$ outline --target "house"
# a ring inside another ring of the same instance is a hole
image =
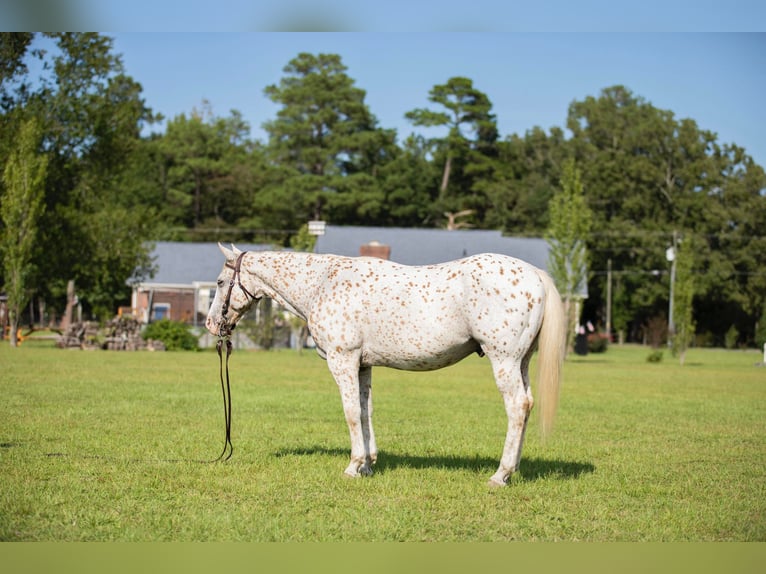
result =
[[[500,231],[395,228],[327,225],[322,235],[318,235],[314,251],[323,254],[335,254],[349,256],[374,255],[407,265],[424,265],[444,262],[480,253],[491,252],[517,257],[543,269],[547,269],[549,246],[545,240],[538,238],[506,237]],[[157,242],[151,255],[157,270],[154,277],[135,284],[133,288],[131,307],[121,309],[121,313],[129,313],[145,323],[164,318],[186,322],[195,326],[202,326],[215,293],[216,280],[223,263],[223,258],[215,242],[199,243]],[[240,250],[264,251],[275,247],[262,244],[236,244]]]
[[[223,265],[223,257],[216,242],[195,243],[179,242],[157,242],[154,246],[151,255],[156,271],[153,277],[133,285],[131,303],[131,308],[120,308],[120,314],[130,314],[144,323],[165,318],[177,321],[182,321],[195,326],[203,326],[209,308],[215,295],[216,281]],[[272,245],[256,244],[238,244],[237,247],[243,250],[258,251],[273,249]]]
[[[544,239],[503,236],[501,231],[483,230],[459,230],[342,226],[327,225],[324,234],[317,237],[315,252],[352,256],[366,254],[389,255],[385,258],[398,263],[409,265],[424,265],[445,262],[476,254],[489,252],[508,255],[524,260],[542,269],[547,269],[549,245]]]

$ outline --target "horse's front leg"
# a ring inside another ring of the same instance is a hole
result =
[[[363,422],[360,386],[360,374],[359,353],[345,353],[337,352],[328,355],[327,359],[330,370],[338,385],[351,442],[351,453],[350,462],[343,474],[352,477],[372,474],[370,446],[371,426],[368,420]],[[365,408],[365,416],[370,410]]]

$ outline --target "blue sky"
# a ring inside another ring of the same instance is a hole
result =
[[[260,124],[274,118],[278,108],[263,95],[263,88],[282,79],[284,66],[300,52],[340,54],[351,78],[367,93],[366,101],[382,128],[396,128],[401,139],[415,129],[404,119],[405,111],[430,105],[427,99],[429,89],[453,76],[466,76],[491,99],[501,135],[522,134],[533,127],[564,127],[570,102],[597,95],[603,88],[621,83],[660,109],[672,110],[678,118],[693,118],[701,128],[718,133],[719,142],[740,144],[761,166],[766,164],[766,33],[448,33],[444,32],[376,33],[152,33],[112,32],[115,52],[122,54],[127,73],[142,84],[147,105],[169,118],[188,112],[208,99],[216,115],[227,116],[233,108],[239,110],[250,124],[254,138],[266,139]]]
[[[283,31],[301,29],[345,31],[481,31],[485,32],[556,31],[672,32],[683,31],[764,31],[766,10],[763,0],[533,0],[330,0],[131,0],[5,0],[0,7],[0,26],[16,29],[53,29],[49,26],[28,26],[28,22],[55,21],[57,29],[131,31]]]

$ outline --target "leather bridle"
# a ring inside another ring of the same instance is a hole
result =
[[[241,284],[241,266],[244,255],[248,252],[241,252],[233,265],[226,261],[225,266],[234,271],[229,282],[229,287],[221,309],[221,320],[219,328],[219,339],[216,346],[220,364],[220,379],[223,398],[225,425],[225,442],[222,452],[214,462],[228,460],[233,455],[233,446],[231,442],[231,421],[232,417],[230,384],[228,363],[232,349],[232,345],[230,337],[232,329],[228,325],[226,316],[228,312],[233,288],[235,283],[251,301],[258,299]],[[225,378],[224,384],[224,362],[222,354],[222,350],[224,339],[226,343]]]
[[[229,309],[232,292],[234,285],[236,284],[250,300],[256,300],[256,297],[244,287],[241,281],[241,266],[244,255],[248,252],[241,252],[233,265],[228,262],[225,263],[225,267],[233,270],[234,272],[229,282],[229,287],[225,298],[221,308],[221,317],[223,321],[222,325],[219,328],[219,336],[222,327],[227,327],[228,334],[230,334],[227,323],[227,314]]]

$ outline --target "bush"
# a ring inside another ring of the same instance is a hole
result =
[[[755,340],[756,347],[761,350],[766,342],[766,306],[765,304],[759,320],[756,325]]]
[[[198,339],[191,331],[189,326],[181,322],[173,321],[166,319],[162,319],[146,326],[142,334],[143,340],[158,340],[163,342],[169,351],[176,350],[188,350],[195,351],[199,349]]]
[[[732,325],[726,333],[724,339],[725,348],[730,349],[734,349],[737,347],[737,343],[739,336],[736,326]]]
[[[658,363],[662,361],[663,359],[663,351],[659,350],[654,350],[656,351],[653,351],[647,356],[646,361],[652,363]]]
[[[605,333],[593,333],[588,336],[588,349],[590,353],[602,353],[607,351],[609,343],[609,336]]]

